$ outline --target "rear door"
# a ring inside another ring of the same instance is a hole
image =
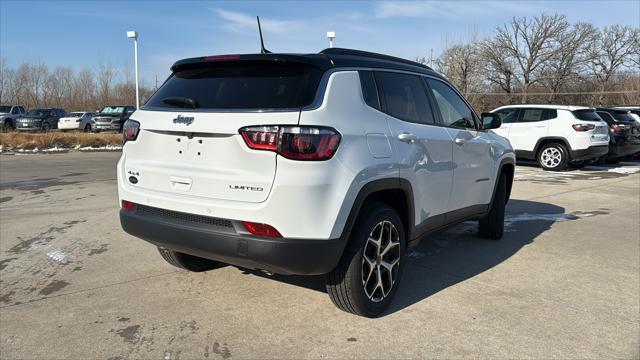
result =
[[[549,124],[548,119],[548,113],[547,109],[539,108],[523,108],[519,111],[518,120],[516,123],[511,124],[509,135],[509,139],[515,150],[534,152],[538,139],[547,136]]]
[[[432,218],[429,227],[442,225],[433,216],[446,213],[453,177],[452,146],[451,138],[444,128],[436,124],[436,117],[431,105],[423,79],[417,75],[413,75],[390,72],[376,72],[375,76],[380,94],[381,105],[384,112],[388,114],[387,119],[400,165],[400,177],[410,180],[414,194],[415,216],[415,225],[426,224],[425,220]]]
[[[312,102],[321,75],[320,71],[308,65],[270,61],[227,61],[221,64],[209,63],[195,65],[174,73],[141,109],[132,115],[131,119],[140,122],[140,132],[136,141],[125,143],[123,179],[137,173],[138,182],[134,186],[141,189],[185,198],[251,202],[263,202],[268,196],[274,179],[277,163],[276,153],[249,149],[239,133],[239,129],[246,126],[273,125],[294,125],[298,123],[300,108]]]

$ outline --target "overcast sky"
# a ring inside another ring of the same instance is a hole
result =
[[[361,1],[351,2],[316,1],[312,2],[276,1],[242,2],[202,1],[104,1],[54,1],[38,2],[1,0],[0,5],[0,56],[12,67],[24,62],[41,61],[51,68],[58,66],[70,66],[76,70],[87,67],[96,69],[100,61],[121,68],[133,62],[132,42],[125,37],[126,30],[137,30],[140,34],[140,69],[145,85],[154,85],[156,74],[160,83],[169,74],[169,66],[179,58],[218,54],[252,53],[259,51],[259,40],[254,17],[260,14],[266,47],[273,52],[316,52],[327,47],[326,31],[337,31],[335,46],[374,51],[412,59],[418,56],[427,56],[433,47],[435,57],[448,44],[464,41],[473,33],[482,37],[491,35],[494,29],[514,17],[538,15],[543,12],[565,14],[570,21],[589,21],[600,27],[615,24],[640,26],[640,1],[484,1],[372,2]]]

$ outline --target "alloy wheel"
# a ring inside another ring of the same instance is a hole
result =
[[[400,262],[401,253],[400,240],[399,234],[396,228],[390,221],[385,220],[376,224],[371,231],[364,247],[362,259],[362,283],[367,297],[374,302],[379,302],[385,299],[390,293],[397,279]]]
[[[562,152],[558,148],[554,147],[550,147],[543,150],[540,156],[541,162],[545,167],[552,168],[557,167],[562,161]]]

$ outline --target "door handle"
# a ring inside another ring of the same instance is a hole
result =
[[[398,140],[408,143],[412,143],[416,141],[416,136],[410,133],[405,132],[398,134]]]
[[[460,146],[465,144],[466,142],[466,140],[461,138],[456,138],[454,141],[456,144]]]

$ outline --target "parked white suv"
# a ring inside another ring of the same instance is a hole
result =
[[[346,311],[370,317],[380,314],[390,302],[397,289],[406,260],[405,249],[429,233],[464,220],[479,219],[479,235],[496,239],[502,236],[505,205],[509,197],[514,172],[515,156],[507,140],[487,129],[500,127],[499,116],[484,113],[482,121],[458,92],[445,79],[424,65],[379,54],[335,48],[308,55],[270,54],[214,56],[181,60],[172,65],[172,75],[141,109],[135,112],[124,126],[125,145],[117,169],[121,225],[126,232],[157,245],[163,258],[171,264],[194,272],[209,269],[221,263],[282,274],[327,274],[327,292],[336,305]]]
[[[564,170],[567,166],[580,167],[584,166],[586,160],[594,159],[606,155],[609,150],[609,141],[608,126],[596,113],[595,109],[579,106],[538,105],[507,105],[490,111],[500,116],[502,124],[495,132],[509,139],[518,157],[537,161],[543,169],[557,171]]]

